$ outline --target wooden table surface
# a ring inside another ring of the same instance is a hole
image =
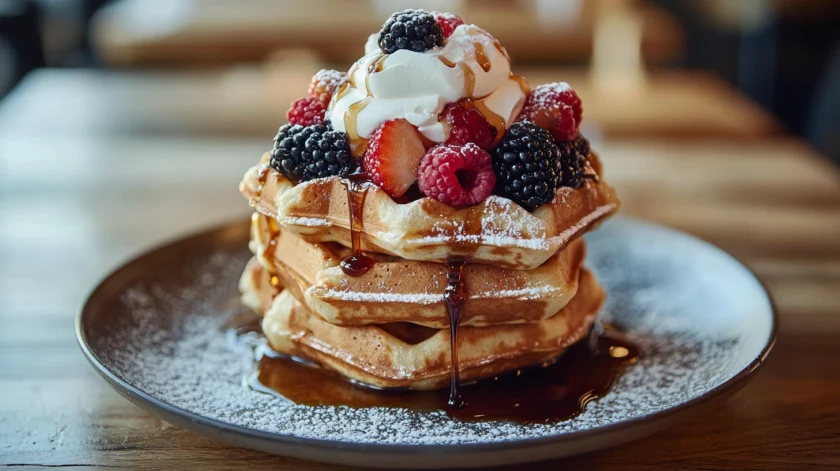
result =
[[[258,68],[242,68],[221,72],[171,73],[105,73],[87,70],[42,70],[29,75],[6,99],[0,110],[0,128],[15,135],[31,134],[103,136],[124,135],[220,135],[271,138],[283,121],[290,102],[304,94],[312,75],[322,66],[317,63],[305,62]],[[781,133],[781,128],[774,119],[719,78],[704,73],[654,70],[640,87],[625,88],[622,84],[603,84],[592,79],[582,68],[515,68],[534,85],[556,81],[567,81],[579,92],[584,104],[584,123],[586,135],[601,134],[610,138],[647,138],[651,137],[720,138],[743,140],[763,139]]]
[[[499,38],[513,56],[522,61],[546,63],[551,61],[582,62],[589,60],[593,47],[594,25],[599,19],[598,2],[538,1],[523,0],[511,1],[464,0],[397,2],[382,0],[240,0],[234,2],[227,0],[166,0],[149,9],[147,0],[122,0],[113,3],[98,13],[92,24],[91,33],[98,54],[107,64],[121,66],[156,65],[228,65],[244,61],[262,61],[278,50],[310,50],[326,61],[354,60],[361,54],[361,46],[368,35],[378,31],[390,14],[403,8],[445,9],[461,15],[468,22],[479,25]],[[682,54],[683,34],[681,27],[669,14],[645,1],[632,1],[639,24],[639,49],[648,62],[662,63],[675,60]],[[626,38],[626,29],[616,33]]]
[[[248,205],[235,190],[241,174],[266,148],[271,135],[258,138],[115,131],[103,121],[96,130],[72,127],[57,131],[49,120],[69,119],[95,95],[80,98],[69,92],[66,105],[55,96],[52,109],[41,104],[45,128],[29,117],[30,128],[17,126],[13,117],[27,113],[20,94],[0,107],[0,466],[110,468],[340,470],[349,468],[310,463],[234,448],[165,424],[116,394],[88,366],[76,344],[73,331],[74,315],[89,289],[117,263],[160,241],[249,214]],[[761,139],[636,137],[609,137],[598,144],[608,176],[625,202],[623,214],[655,221],[696,235],[721,247],[747,263],[769,287],[778,307],[782,324],[777,345],[759,376],[742,391],[715,410],[642,441],[583,456],[528,466],[530,470],[579,469],[597,470],[840,469],[840,235],[840,175],[836,168],[796,139],[775,136]],[[97,112],[114,118],[101,103]]]

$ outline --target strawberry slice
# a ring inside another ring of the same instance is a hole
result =
[[[417,179],[417,172],[420,161],[426,152],[419,135],[415,128],[406,119],[395,119],[383,123],[371,136],[365,153],[362,159],[362,169],[367,174],[369,179],[392,197],[401,197]]]

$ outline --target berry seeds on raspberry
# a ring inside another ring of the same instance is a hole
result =
[[[538,126],[551,132],[557,141],[571,141],[577,136],[582,119],[582,103],[575,91],[566,82],[542,84],[535,88],[529,93],[519,119],[533,122]]]
[[[379,34],[378,41],[381,50],[387,54],[391,54],[399,50],[404,49],[416,52],[424,52],[435,47],[443,46],[444,36],[441,28],[432,14],[424,10],[416,10],[410,9],[401,12],[395,13],[385,22]]]
[[[458,16],[452,13],[444,12],[432,12],[432,14],[441,28],[444,38],[450,37],[456,28],[465,22]]]
[[[331,69],[322,69],[313,76],[309,88],[309,95],[317,98],[326,105],[329,103],[332,97],[343,83],[347,81],[347,73]]]
[[[473,106],[470,98],[465,98],[457,102],[448,104],[441,114],[441,118],[449,124],[449,136],[445,144],[462,145],[470,142],[474,143],[484,150],[489,149],[493,143],[496,133],[496,129],[489,124],[480,111]]]
[[[460,208],[477,204],[485,200],[491,194],[496,182],[496,177],[493,171],[491,157],[486,151],[471,142],[464,145],[451,145],[443,144],[431,148],[421,160],[418,172],[418,181],[420,189],[427,196],[456,208]]]
[[[310,126],[323,123],[325,115],[328,106],[317,97],[311,96],[307,96],[294,101],[286,114],[290,124],[297,124],[303,126]]]

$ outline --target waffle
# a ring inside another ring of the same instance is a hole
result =
[[[244,301],[265,315],[262,326],[270,346],[278,352],[312,360],[349,378],[379,388],[406,388],[422,390],[446,387],[450,380],[450,341],[448,329],[437,330],[408,324],[394,324],[345,327],[330,324],[312,313],[292,295],[291,290],[284,290],[272,300],[273,288],[269,282],[269,275],[261,264],[251,261],[241,281]],[[562,310],[549,318],[535,323],[486,327],[463,327],[459,329],[459,369],[462,381],[467,382],[494,376],[503,372],[551,360],[562,354],[565,349],[586,334],[605,297],[604,292],[587,269],[581,269],[579,292]]]
[[[346,276],[338,263],[352,250],[335,243],[312,244],[285,230],[272,231],[267,217],[256,214],[252,220],[251,249],[263,266],[278,276],[280,283],[312,311],[328,322],[338,325],[355,325],[411,322],[434,328],[442,328],[448,325],[447,311],[442,299],[446,283],[447,266],[439,263],[409,261],[386,255],[373,255],[377,262],[370,271],[358,277]],[[468,298],[463,309],[462,325],[489,325],[538,321],[554,314],[569,302],[578,290],[578,278],[585,254],[585,242],[579,237],[535,270],[516,270],[487,265],[469,264],[465,267],[465,287]]]
[[[602,180],[586,180],[579,190],[565,187],[558,190],[554,200],[531,213],[506,198],[491,196],[478,205],[462,209],[456,209],[430,198],[424,198],[405,204],[398,203],[375,185],[369,185],[363,211],[363,229],[361,233],[362,250],[397,256],[403,259],[441,263],[453,255],[469,254],[473,262],[515,269],[535,269],[576,238],[618,210],[620,204],[613,189]],[[264,154],[261,163],[247,170],[239,189],[250,200],[258,212],[276,219],[281,227],[312,243],[335,242],[347,247],[351,247],[351,236],[347,192],[338,177],[308,181],[296,185],[267,166],[268,154]],[[592,152],[587,173],[600,175],[600,162]]]

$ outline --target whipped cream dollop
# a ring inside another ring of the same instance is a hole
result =
[[[403,118],[416,127],[426,139],[438,143],[446,141],[450,130],[437,120],[445,105],[466,97],[471,98],[490,124],[503,132],[519,114],[528,90],[527,81],[511,74],[510,60],[506,52],[491,35],[477,26],[464,24],[457,27],[444,46],[420,53],[402,49],[388,56],[377,46],[378,34],[370,35],[365,47],[365,55],[355,63],[348,73],[348,83],[335,94],[326,115],[336,130],[346,132],[355,146],[367,139],[382,122],[394,119]]]

